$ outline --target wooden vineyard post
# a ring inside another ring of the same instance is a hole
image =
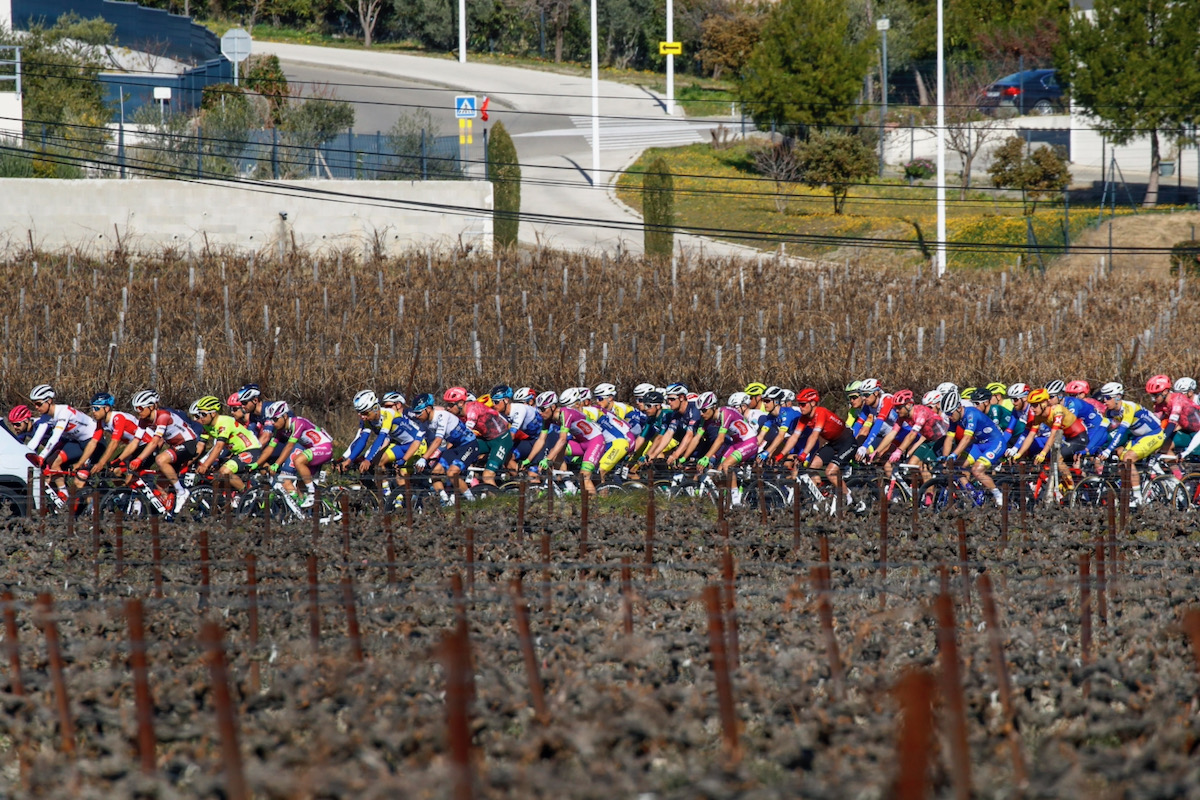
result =
[[[740,663],[740,649],[736,608],[736,600],[737,584],[731,547],[727,543],[723,551],[722,565],[723,581],[722,594],[724,605],[723,610],[725,617],[725,629],[730,669],[735,671]]]
[[[347,574],[342,579],[342,598],[347,620],[347,629],[350,642],[352,659],[358,663],[362,663],[365,659],[357,613],[352,578]]]
[[[315,495],[314,504],[312,510],[311,543],[312,552],[315,553],[319,552],[320,542],[320,520],[322,512],[322,488],[319,484],[315,489]]]
[[[960,663],[957,644],[957,633],[952,599],[948,593],[941,592],[935,601],[936,615],[938,624],[937,637],[941,667],[942,693],[946,703],[951,754],[951,767],[955,797],[959,800],[969,800],[971,793],[970,757],[967,738],[965,702],[963,693]]]
[[[250,642],[250,686],[252,692],[256,693],[261,689],[260,672],[260,665],[257,655],[259,640],[259,626],[257,580],[257,567],[256,556],[252,553],[248,553],[245,558],[247,577],[247,597],[248,631]]]
[[[1020,514],[1020,525],[1023,538],[1027,538],[1028,533],[1027,516],[1028,503],[1027,496],[1028,488],[1027,471],[1027,467],[1024,462],[1020,462],[1018,466],[1019,492]]]
[[[1014,775],[1018,786],[1024,786],[1027,779],[1021,741],[1015,726],[1015,716],[1012,699],[1011,683],[1004,654],[1004,646],[995,603],[993,587],[989,576],[985,573],[977,580],[985,620],[987,625],[990,654],[997,680],[998,692],[1005,717],[1005,728],[1012,753]]]
[[[897,800],[926,800],[930,795],[930,755],[933,751],[933,720],[932,705],[935,683],[933,676],[926,670],[911,668],[901,677],[894,690],[901,709],[899,730],[897,738],[896,762],[899,768],[892,796]]]
[[[1120,522],[1119,531],[1122,536],[1128,536],[1128,513],[1130,498],[1130,491],[1131,471],[1129,462],[1122,461],[1119,474],[1121,483],[1119,508],[1120,512]]]
[[[730,763],[736,764],[741,758],[741,753],[729,666],[723,618],[721,591],[720,586],[711,584],[704,587],[704,599],[708,617],[708,631],[711,661],[715,679],[726,755]]]
[[[763,472],[763,468],[759,465],[756,471],[756,483],[759,503],[760,521],[761,525],[765,528],[767,524],[768,520],[767,504],[765,490]]]
[[[474,779],[470,757],[471,739],[469,716],[470,694],[468,683],[470,679],[470,662],[469,641],[464,632],[456,628],[453,632],[444,633],[438,650],[446,670],[445,704],[447,720],[447,729],[455,775],[453,795],[454,800],[471,800],[474,796]]]
[[[14,595],[9,591],[0,592],[0,608],[2,606],[5,632],[5,639],[4,643],[8,658],[11,675],[11,691],[14,696],[25,696],[21,671],[17,622]]]
[[[99,590],[100,576],[100,565],[99,561],[100,543],[100,512],[99,493],[93,491],[92,541],[93,578],[97,590]],[[44,510],[45,502],[42,505]]]
[[[68,539],[73,539],[75,534],[75,515],[76,511],[75,507],[76,495],[74,480],[68,480],[67,483],[67,535]]]
[[[115,524],[114,540],[115,572],[115,578],[120,580],[123,576],[124,570],[124,535],[123,516],[118,508]],[[69,518],[73,516],[69,514]]]
[[[54,614],[52,596],[48,593],[40,593],[37,598],[37,615],[46,640],[47,652],[59,721],[63,752],[69,757],[74,758],[76,750],[74,725],[70,710],[70,703],[63,671],[63,662],[56,620]]]
[[[1200,676],[1200,609],[1194,608],[1186,612],[1182,621],[1182,626],[1189,638],[1193,656],[1195,668],[1198,676]]]
[[[148,681],[147,651],[144,628],[144,613],[142,601],[137,598],[126,601],[126,614],[129,630],[130,665],[134,676],[135,698],[138,726],[138,745],[140,765],[144,774],[151,775],[156,771],[156,741],[153,720],[154,707]]]
[[[517,577],[510,580],[511,598],[523,655],[524,662],[531,693],[531,698],[537,720],[544,725],[549,723],[550,719],[545,700],[543,684],[540,675],[537,656],[532,637],[527,604],[523,595],[521,578]]]
[[[308,555],[307,560],[307,588],[309,612],[310,644],[314,655],[319,654],[320,644],[320,620],[318,573],[318,560],[316,555]]]
[[[221,761],[226,773],[226,796],[232,800],[247,800],[250,796],[246,785],[234,707],[228,681],[228,670],[221,629],[216,622],[208,621],[201,625],[200,637],[205,653],[205,659],[208,664],[221,743]]]
[[[798,555],[801,543],[800,532],[800,508],[801,486],[798,476],[794,482],[793,489],[792,506],[793,550],[793,556]]]
[[[832,607],[829,599],[830,575],[828,567],[817,566],[810,569],[810,578],[814,591],[818,596],[818,611],[830,669],[830,676],[834,696],[841,696],[843,687],[843,672],[838,645],[832,622]]]

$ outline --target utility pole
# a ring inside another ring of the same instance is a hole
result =
[[[882,102],[879,120],[879,177],[883,178],[885,167],[885,154],[886,120],[888,108],[888,102],[887,33],[890,28],[890,20],[885,15],[876,21],[876,28],[882,35],[881,91],[882,95]]]

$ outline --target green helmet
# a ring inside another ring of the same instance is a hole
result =
[[[189,410],[189,415],[195,416],[201,413],[216,412],[220,411],[220,400],[214,396],[205,396],[194,402]]]
[[[856,393],[861,391],[863,381],[859,380],[855,380],[845,386],[845,391],[847,394]]]

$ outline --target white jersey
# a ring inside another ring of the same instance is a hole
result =
[[[36,450],[44,435],[48,433],[45,445],[39,455],[46,460],[61,442],[74,442],[82,445],[92,438],[96,429],[96,423],[90,416],[65,404],[55,404],[46,416],[46,425],[38,427],[28,445],[31,450]]]
[[[748,408],[742,416],[751,427],[757,430],[764,421],[764,417],[767,413],[761,409],[750,409]]]
[[[534,438],[539,435],[543,427],[540,413],[532,406],[523,403],[511,402],[509,412],[506,416],[511,426],[511,431],[515,438]]]

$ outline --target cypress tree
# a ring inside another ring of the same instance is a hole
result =
[[[497,122],[492,128],[488,148],[488,159],[489,177],[493,184],[493,224],[494,246],[499,249],[515,247],[518,242],[521,182],[521,171],[514,143],[501,122]]]
[[[674,220],[673,197],[673,177],[663,157],[656,157],[643,176],[644,249],[647,256],[669,258],[673,251],[673,232]]]

